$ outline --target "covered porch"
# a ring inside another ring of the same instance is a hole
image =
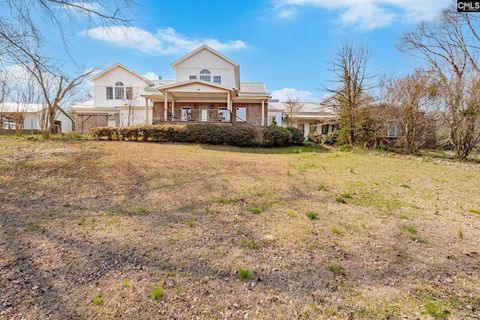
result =
[[[234,98],[238,100],[237,93],[235,89],[222,86],[197,80],[163,86],[157,88],[156,92],[145,96],[146,100],[146,115],[150,105],[152,110],[150,123],[157,124],[168,122],[169,123],[212,123],[219,124],[248,123],[248,119],[255,114],[256,109],[252,108],[251,104],[247,103],[234,103]],[[266,104],[263,100],[257,105],[259,115],[261,114],[262,119],[258,121],[260,125],[265,122]]]

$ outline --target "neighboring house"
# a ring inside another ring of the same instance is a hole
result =
[[[43,128],[48,109],[42,104],[7,103],[0,103],[0,132],[38,132],[43,130]],[[59,133],[65,133],[73,131],[73,120],[62,108],[58,108],[55,118],[55,131]]]
[[[94,77],[94,99],[85,103],[72,106],[69,111],[74,115],[77,131],[88,132],[94,127],[102,126],[117,127],[142,124],[195,123],[212,123],[228,125],[235,124],[262,127],[267,125],[269,96],[263,83],[241,83],[240,78],[240,66],[228,58],[207,46],[204,45],[176,61],[172,65],[176,73],[176,79],[171,81],[165,80],[149,80],[120,64],[115,64]]]
[[[370,119],[374,122],[373,128],[370,128],[371,132],[375,134],[375,139],[377,144],[392,146],[397,145],[405,136],[405,130],[403,124],[402,126],[403,118],[402,109],[397,107],[384,104],[375,104],[368,107],[364,116],[366,119]],[[419,112],[415,117],[417,126],[415,129],[416,144],[422,147],[433,148],[437,146],[437,140],[436,136],[437,130],[436,118],[434,114],[423,112]]]
[[[288,104],[277,100],[270,100],[268,114],[268,125],[275,123],[279,126],[287,127],[291,124],[294,127],[299,128],[303,132],[306,139],[314,132],[317,132],[323,135],[326,135],[334,130],[338,125],[339,117],[336,108],[326,102],[321,103],[299,102],[300,105],[295,112],[289,112]]]

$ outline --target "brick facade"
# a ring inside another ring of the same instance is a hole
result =
[[[233,103],[231,122],[241,125],[243,123],[237,121],[236,112],[236,107],[246,107],[246,123],[259,127],[262,125],[262,103]],[[192,110],[192,114],[195,119],[199,120],[200,109],[208,109],[210,113],[214,115],[217,112],[218,108],[223,108],[227,107],[227,103],[207,103],[201,102],[197,103],[189,102],[175,102],[175,118],[180,118],[180,112],[183,107],[190,107]],[[156,123],[164,121],[164,102],[154,102],[153,107],[153,122]],[[268,107],[266,102],[265,105],[264,118],[265,126],[268,121]],[[168,102],[168,112],[171,113],[171,102]]]

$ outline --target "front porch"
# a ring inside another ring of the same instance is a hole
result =
[[[228,108],[226,104],[214,103],[177,103],[177,105],[172,108],[172,104],[168,104],[166,115],[162,107],[154,104],[153,121],[154,124],[166,122],[185,123],[217,123],[230,124],[233,122],[244,122],[247,120],[243,118],[238,119]]]
[[[186,82],[168,85],[157,88],[158,92],[145,96],[146,100],[146,111],[151,101],[152,105],[152,116],[151,123],[155,124],[166,123],[196,123],[203,124],[207,123],[222,124],[245,124],[258,127],[265,126],[267,111],[267,99],[264,98],[248,97],[248,99],[239,99],[237,90],[210,83],[206,83],[199,81],[190,81]]]

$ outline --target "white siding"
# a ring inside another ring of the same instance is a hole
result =
[[[130,116],[130,125],[141,125],[145,124],[145,110],[132,110]],[[121,110],[119,113],[120,126],[127,126],[128,124],[128,114],[129,114],[128,110]],[[148,116],[150,125],[152,122],[152,118],[153,116],[151,108],[149,108],[149,114]]]
[[[174,92],[190,92],[192,93],[197,92],[195,93],[202,92],[226,92],[227,90],[214,87],[207,85],[206,85],[199,83],[193,83],[195,84],[186,85],[170,89],[169,91]]]
[[[109,107],[113,108],[117,106],[123,106],[126,102],[130,103],[131,101],[118,100],[114,99],[110,100],[106,100],[106,87],[115,87],[115,82],[122,82],[125,87],[133,87],[133,105],[138,106],[145,106],[145,99],[140,95],[145,94],[144,88],[149,85],[138,77],[120,67],[117,67],[98,78],[94,80],[94,106],[98,108],[103,107]],[[114,97],[115,99],[115,92]]]
[[[277,112],[273,111],[269,111],[268,114],[268,125],[271,125],[273,121],[273,118],[275,118],[277,125],[278,126],[282,127],[283,125],[282,113],[283,114],[281,111]]]
[[[221,76],[221,85],[231,88],[235,88],[235,73],[234,66],[218,56],[207,50],[203,50],[179,64],[175,67],[176,75],[176,82],[188,81],[190,75],[196,75],[198,79],[200,79],[199,74],[201,70],[206,69],[210,71],[211,78],[211,82],[213,82],[213,76]]]

